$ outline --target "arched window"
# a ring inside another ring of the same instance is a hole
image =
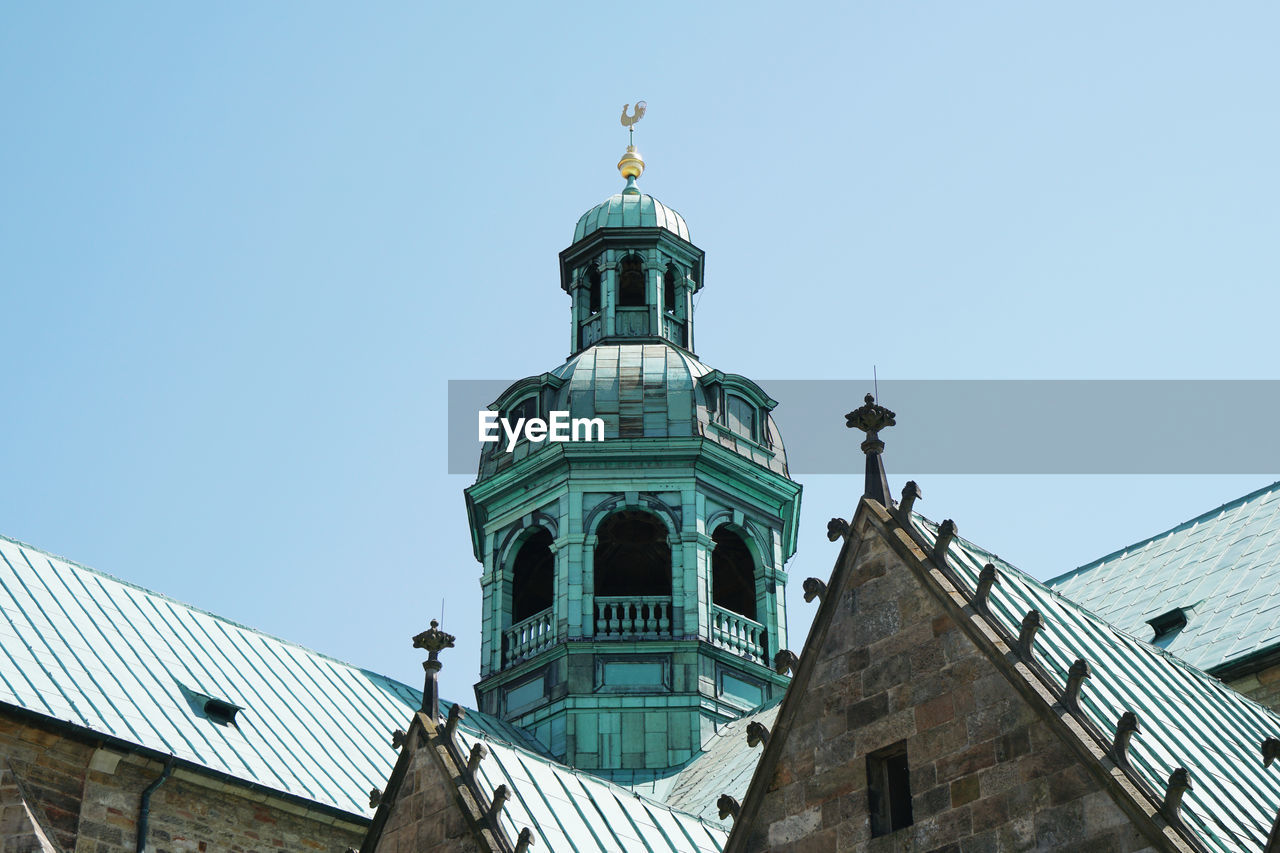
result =
[[[533,534],[529,535],[521,545],[512,566],[512,622],[520,622],[552,607],[554,592],[554,556],[551,550],[552,534],[545,528],[539,527]]]
[[[712,535],[715,546],[712,552],[712,598],[715,605],[755,620],[757,612],[756,605],[755,574],[754,561],[745,543],[740,536],[725,526],[721,526]]]
[[[669,263],[664,275],[664,310],[669,313],[675,313],[676,309],[676,267]]]
[[[602,294],[601,281],[601,276],[598,267],[593,263],[586,273],[588,285],[588,306],[590,314],[597,314],[601,309]]]
[[[614,513],[605,519],[597,530],[597,543],[594,555],[595,594],[602,597],[623,596],[670,596],[672,588],[671,550],[667,540],[667,529],[658,518],[648,512],[627,510]]]
[[[642,261],[638,255],[630,254],[623,258],[619,266],[619,298],[618,303],[620,307],[637,306],[646,306],[643,266]]]

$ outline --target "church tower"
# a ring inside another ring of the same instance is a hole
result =
[[[627,185],[578,219],[571,245],[560,253],[561,288],[571,297],[570,358],[558,368],[515,382],[489,408],[509,422],[567,412],[570,418],[603,420],[604,441],[502,441],[483,445],[477,481],[465,491],[475,555],[483,565],[483,636],[478,708],[527,728],[566,764],[595,772],[660,771],[686,761],[714,728],[782,695],[787,679],[772,668],[775,655],[786,647],[785,564],[795,551],[801,487],[788,477],[785,449],[770,414],[776,403],[751,379],[711,368],[695,357],[692,298],[703,285],[703,257],[681,216],[636,186],[645,164],[632,144],[617,166]]]

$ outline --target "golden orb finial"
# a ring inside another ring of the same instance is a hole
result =
[[[634,145],[628,145],[625,153],[618,163],[617,168],[622,176],[627,179],[635,179],[641,176],[645,168],[645,164],[640,154]]]

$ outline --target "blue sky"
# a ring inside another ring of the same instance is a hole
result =
[[[1278,62],[1274,48],[1280,9],[1269,3],[851,3],[783,11],[777,4],[522,5],[281,3],[7,5],[0,12],[0,281],[5,404],[0,426],[0,532],[360,665],[417,683],[422,674],[408,640],[445,606],[459,646],[446,660],[445,694],[467,699],[478,664],[478,583],[461,492],[469,478],[445,474],[443,397],[448,379],[517,377],[553,368],[566,357],[568,313],[556,261],[581,213],[618,188],[622,103],[648,100],[636,140],[650,165],[640,185],[683,214],[708,263],[698,310],[698,354],[712,366],[767,380],[865,376],[874,363],[882,378],[1276,378]],[[926,492],[920,509],[1041,577],[1058,573],[1272,481],[1274,471],[1251,477],[944,477],[894,470],[891,431],[884,433],[892,486],[915,473]],[[826,574],[836,553],[822,535],[829,516],[849,513],[860,489],[856,478],[807,477],[796,578]],[[1213,453],[1213,422],[1231,417],[1187,404]],[[802,633],[808,617],[795,583],[792,631]],[[1105,441],[1105,431],[1085,417],[1080,440]],[[832,400],[834,419],[859,401]]]

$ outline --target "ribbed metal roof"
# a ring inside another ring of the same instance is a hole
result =
[[[950,544],[948,562],[971,595],[983,564],[994,563],[1001,581],[990,593],[991,612],[1009,634],[1017,637],[1022,617],[1033,608],[1040,611],[1045,623],[1033,646],[1035,659],[1063,685],[1073,660],[1084,657],[1092,666],[1092,676],[1083,687],[1082,702],[1086,717],[1109,739],[1114,736],[1117,721],[1125,710],[1136,713],[1142,732],[1133,738],[1129,753],[1131,764],[1158,797],[1164,790],[1170,773],[1179,766],[1189,769],[1193,788],[1184,795],[1182,812],[1185,823],[1210,851],[1262,851],[1280,805],[1280,764],[1264,768],[1260,746],[1267,737],[1280,737],[1280,717],[1169,653],[1138,640],[975,545],[958,538]],[[912,523],[930,547],[936,540],[936,525],[917,516]]]
[[[396,759],[389,732],[405,727],[422,700],[419,691],[0,536],[0,702],[161,752],[209,769],[368,818],[368,791],[384,786]],[[241,706],[233,725],[222,725],[206,716],[203,696]]]
[[[1162,646],[1200,669],[1213,669],[1280,642],[1280,486],[1279,482],[1227,504],[1154,537],[1135,544],[1046,583],[1123,630],[1150,641],[1154,634],[1147,621],[1179,607],[1187,611],[1187,625]]]
[[[489,752],[479,765],[476,782],[491,802],[497,788],[505,783],[512,794],[500,818],[509,837],[515,839],[526,826],[534,832],[534,850],[633,853],[644,850],[659,853],[720,853],[728,836],[727,830],[620,786],[560,764],[533,751],[502,739],[496,731],[480,731],[473,721],[484,716],[469,713],[459,725],[457,735],[464,754],[469,753],[474,743],[483,741]]]
[[[576,225],[573,240],[574,244],[600,228],[631,227],[655,227],[665,229],[688,241],[689,235],[685,220],[674,210],[666,206],[650,195],[636,192],[614,194],[582,215]]]

